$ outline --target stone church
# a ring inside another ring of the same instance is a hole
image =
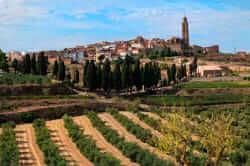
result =
[[[189,34],[189,26],[187,17],[184,17],[182,23],[182,38],[174,37],[170,38],[172,39],[167,40],[166,45],[168,47],[172,50],[187,56],[190,55],[192,55],[192,48],[190,47]]]

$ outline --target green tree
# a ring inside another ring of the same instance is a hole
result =
[[[28,54],[26,54],[23,62],[24,72],[26,74],[30,74],[31,72],[31,62],[30,55]]]
[[[53,76],[56,76],[57,78],[58,72],[58,64],[57,59],[54,63],[53,68]]]
[[[31,73],[35,75],[36,73],[37,75],[36,62],[36,58],[35,54],[33,54],[31,60]]]
[[[129,73],[130,75],[129,70],[129,65],[125,63],[124,63],[122,67],[122,88],[125,89],[129,88],[129,76],[130,78]]]
[[[15,72],[15,74],[18,68],[18,61],[15,59],[14,59],[11,65],[14,69]]]
[[[9,68],[7,58],[5,53],[1,50],[0,51],[0,69],[1,69],[6,72],[9,72]]]
[[[91,61],[88,66],[87,72],[86,75],[86,84],[87,86],[91,91],[96,89],[96,67],[94,61]]]
[[[107,91],[111,88],[110,85],[112,81],[111,78],[111,70],[110,61],[107,59],[104,64],[102,76],[102,82],[101,80],[102,84],[102,87],[104,91]]]
[[[171,78],[174,82],[175,84],[176,82],[176,75],[177,69],[176,71],[176,66],[174,63],[171,68]]]
[[[88,87],[87,86],[87,73],[89,62],[89,60],[86,60],[86,62],[84,66],[83,79],[84,86]]]
[[[58,73],[58,78],[60,81],[64,81],[65,79],[65,74],[66,76],[65,70],[65,66],[63,61],[61,61],[59,62]]]
[[[48,60],[44,55],[44,52],[41,52],[38,57],[37,66],[37,71],[39,75],[46,75],[47,74]]]
[[[120,91],[122,88],[122,82],[121,73],[120,64],[116,64],[115,67],[113,74],[113,85],[115,90]]]
[[[133,80],[135,87],[136,85],[137,90],[140,90],[142,87],[142,83],[143,85],[141,75],[140,61],[138,59],[135,63],[135,67],[133,73]]]

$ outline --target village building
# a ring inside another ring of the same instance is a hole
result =
[[[198,66],[197,69],[197,74],[201,77],[218,77],[222,76],[223,72],[222,68],[218,66],[214,65],[205,65],[203,66]]]

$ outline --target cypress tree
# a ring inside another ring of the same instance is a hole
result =
[[[89,62],[89,60],[86,60],[86,62],[84,66],[83,79],[84,86],[87,87],[87,73]]]
[[[150,68],[150,64],[148,62],[146,65],[145,63],[144,74],[144,85],[146,89],[150,87],[151,85],[151,78],[150,74],[151,74]]]
[[[168,80],[168,84],[171,84],[172,80],[173,82],[172,77],[172,72],[170,67],[168,65],[167,68],[167,72]]]
[[[111,73],[110,75],[111,71],[110,62],[109,60],[106,60],[104,64],[102,76],[102,82],[101,80],[102,84],[102,87],[104,91],[106,91],[110,89],[111,87],[110,85],[112,81],[111,78]]]
[[[135,63],[135,67],[133,73],[133,80],[135,87],[136,85],[137,90],[140,90],[142,87],[142,80],[141,75],[140,62],[138,59]]]
[[[36,62],[36,58],[34,53],[31,59],[31,73],[35,75],[36,73],[37,75]]]
[[[31,62],[30,55],[28,54],[26,54],[23,62],[24,72],[26,74],[30,74],[31,72]]]
[[[176,82],[176,65],[174,63],[171,68],[171,73],[172,79],[174,82],[175,84]]]
[[[122,87],[122,83],[121,74],[120,64],[116,64],[115,67],[113,74],[113,86],[115,90],[120,91]]]
[[[63,61],[61,61],[59,62],[58,73],[58,78],[60,81],[64,81],[65,79],[65,66]]]
[[[14,68],[15,74],[18,68],[18,61],[15,59],[14,59],[11,66]]]
[[[9,66],[7,60],[6,54],[1,50],[0,51],[0,69],[1,69],[6,72],[9,72]]]
[[[129,73],[130,75],[129,70],[129,65],[125,63],[124,62],[122,69],[122,88],[125,89],[129,88]]]
[[[95,61],[91,61],[89,65],[88,63],[88,67],[86,75],[86,82],[87,84],[86,83],[87,86],[91,91],[96,89],[96,68],[94,62]]]
[[[57,76],[58,72],[58,64],[57,59],[54,63],[53,68],[53,76]]]

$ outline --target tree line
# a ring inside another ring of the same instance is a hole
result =
[[[87,61],[84,68],[83,77],[84,86],[91,90],[102,89],[105,91],[109,91],[113,89],[118,91],[123,90],[131,90],[135,88],[140,91],[144,85],[145,89],[149,88],[156,87],[161,79],[161,71],[159,66],[155,63],[148,63],[142,66],[139,60],[135,60],[133,61],[126,56],[125,60],[112,66],[110,61],[108,60],[105,61],[104,64],[95,64],[94,61]]]
[[[12,66],[16,74],[17,71],[24,74],[42,75],[44,76],[47,75],[48,65],[49,65],[48,60],[48,59],[44,54],[44,52],[41,52],[37,57],[34,53],[31,57],[30,54],[26,54],[23,59],[22,61],[17,61],[17,59],[15,59],[12,61],[11,68]]]

